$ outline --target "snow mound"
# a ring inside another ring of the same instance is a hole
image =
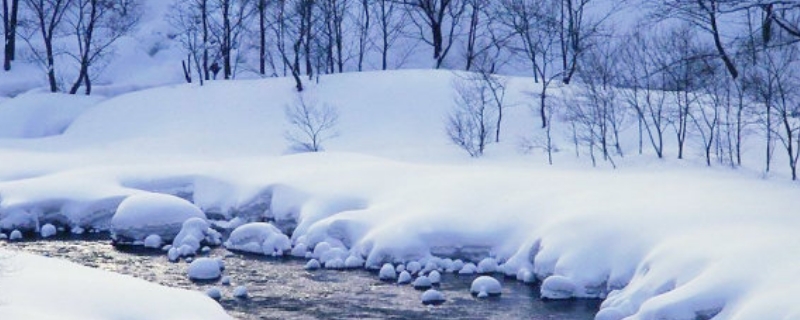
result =
[[[247,299],[249,296],[248,290],[247,290],[246,286],[239,286],[234,289],[233,294],[234,297],[240,299]]]
[[[411,283],[413,279],[409,272],[404,270],[402,271],[401,271],[397,279],[397,283],[402,285]]]
[[[311,259],[306,263],[304,267],[305,269],[310,271],[317,270],[321,268],[321,264],[318,260],[314,259]]]
[[[146,237],[153,234],[159,235],[163,239],[172,240],[179,233],[184,222],[191,218],[206,219],[205,214],[196,206],[186,200],[170,195],[151,193],[133,195],[122,201],[111,220],[111,227],[112,237],[118,243],[127,244],[142,240]]]
[[[60,94],[44,93],[28,93],[4,102],[0,102],[0,138],[37,138],[58,135],[64,132],[69,125],[79,116],[104,99],[103,97],[94,96]]]
[[[183,256],[195,255],[200,250],[203,244],[218,245],[221,243],[221,234],[215,230],[211,228],[210,224],[204,219],[198,218],[190,218],[183,222],[180,232],[175,237],[171,247],[178,248],[180,255]]]
[[[20,240],[23,239],[23,233],[18,230],[14,230],[10,233],[9,238],[9,240],[14,241]]]
[[[423,290],[428,289],[432,287],[432,283],[430,279],[426,276],[423,275],[416,278],[412,285],[415,289],[419,290]]]
[[[157,249],[161,248],[163,244],[163,240],[162,239],[159,235],[155,234],[151,234],[144,239],[144,247],[149,248]]]
[[[422,303],[426,305],[437,305],[446,302],[444,294],[434,289],[427,289],[421,296]]]
[[[417,274],[418,273],[422,270],[422,266],[420,262],[416,261],[412,261],[406,264],[406,270],[413,275]]]
[[[391,264],[387,263],[383,265],[379,271],[379,279],[381,280],[388,281],[395,280],[397,277],[397,273],[394,266]]]
[[[435,270],[433,270],[428,274],[428,278],[431,282],[431,283],[435,285],[441,283],[441,275],[439,271]]]
[[[470,288],[470,292],[480,298],[491,296],[499,296],[502,291],[502,286],[498,280],[490,276],[481,276],[473,280]]]
[[[235,250],[259,254],[280,256],[291,249],[291,242],[287,236],[274,226],[268,223],[257,222],[243,225],[235,229],[224,244],[229,250]]]
[[[212,280],[219,279],[222,274],[222,270],[220,262],[218,259],[208,258],[203,257],[194,260],[190,263],[187,271],[189,279],[194,280]]]
[[[365,260],[362,258],[358,256],[350,255],[345,261],[345,268],[349,268],[352,269],[356,268],[360,268],[364,266]]]
[[[577,287],[573,280],[563,276],[555,275],[546,278],[541,285],[541,297],[547,299],[565,299],[573,297]]]
[[[463,275],[469,275],[477,273],[477,269],[476,265],[470,262],[463,265],[458,272],[458,274]]]
[[[220,289],[216,287],[212,287],[206,290],[206,295],[211,298],[218,301],[221,300],[222,296],[222,293]]]
[[[483,274],[487,274],[497,272],[498,268],[498,264],[495,258],[483,258],[485,259],[481,260],[477,266],[477,273]]]
[[[42,238],[48,238],[53,236],[56,235],[57,231],[56,227],[51,224],[48,223],[41,227],[40,234]]]

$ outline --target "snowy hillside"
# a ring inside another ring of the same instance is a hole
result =
[[[519,154],[520,138],[541,133],[532,110],[524,104],[536,86],[524,78],[511,79],[508,99],[516,106],[509,109],[501,144],[489,145],[485,158],[473,160],[447,140],[443,123],[452,105],[454,73],[442,71],[398,71],[325,76],[305,94],[340,109],[339,136],[326,142],[324,153],[289,154],[284,106],[295,103],[296,95],[289,79],[213,82],[203,87],[188,85],[166,86],[105,99],[78,99],[70,116],[47,113],[43,121],[25,127],[38,134],[8,134],[12,137],[35,137],[56,133],[46,138],[1,140],[0,226],[4,231],[31,229],[50,223],[70,228],[106,229],[120,202],[130,195],[154,192],[186,196],[210,217],[250,221],[269,220],[284,232],[290,231],[292,245],[301,256],[313,247],[338,248],[325,257],[360,257],[366,268],[379,268],[383,263],[495,257],[501,272],[524,279],[530,274],[543,281],[543,295],[555,298],[586,297],[607,299],[596,319],[691,319],[715,316],[719,319],[792,319],[800,310],[794,302],[800,289],[791,279],[800,258],[800,238],[795,231],[800,221],[795,213],[797,185],[777,180],[766,181],[728,169],[703,168],[699,161],[651,161],[651,156],[635,156],[619,169],[591,169],[587,159],[575,161],[567,129],[556,133],[557,143],[564,147],[551,167],[541,151]],[[25,111],[45,110],[53,96],[24,95],[0,103],[0,110],[12,110],[39,100],[40,106]],[[631,155],[636,145],[627,139],[624,150]],[[31,113],[6,111],[23,119]],[[75,118],[61,135],[64,120]]]

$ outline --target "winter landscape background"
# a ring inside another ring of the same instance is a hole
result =
[[[800,154],[800,4],[791,1],[731,0],[614,1],[610,0],[190,0],[3,0],[4,66],[0,79],[0,319],[118,318],[177,319],[228,318],[225,308],[202,293],[165,287],[138,279],[19,251],[14,241],[68,234],[107,233],[115,244],[148,247],[173,261],[184,260],[189,278],[220,278],[222,260],[200,258],[211,247],[270,256],[292,256],[310,261],[306,268],[368,269],[387,282],[407,274],[423,282],[441,273],[504,275],[538,287],[546,299],[603,299],[595,319],[800,319],[800,285],[794,279],[800,266],[797,165]],[[476,300],[493,293],[492,285],[477,280]],[[436,298],[436,291],[424,292],[422,300]]]

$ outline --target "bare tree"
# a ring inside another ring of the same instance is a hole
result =
[[[447,118],[446,127],[446,133],[453,143],[474,157],[482,156],[487,145],[492,143],[495,130],[497,108],[494,106],[492,90],[480,74],[469,74],[455,78],[453,85],[455,91],[454,108]]]
[[[191,62],[195,63],[196,70],[200,84],[203,85],[205,80],[210,80],[208,66],[208,48],[207,41],[208,33],[206,20],[207,12],[204,13],[204,5],[206,0],[199,0],[199,2],[191,2],[177,1],[172,5],[168,19],[170,23],[177,31],[177,38],[187,52],[187,60],[182,61],[184,76],[188,83],[192,82],[192,74]]]
[[[58,92],[58,85],[55,68],[55,53],[53,40],[56,34],[63,31],[60,28],[66,13],[71,5],[73,0],[25,0],[25,3],[33,15],[33,19],[22,38],[27,42],[36,58],[36,60],[42,64],[48,79],[50,92]],[[37,32],[41,35],[42,42],[44,46],[44,52],[40,52],[34,44],[32,39]]]
[[[381,70],[388,70],[389,51],[402,34],[402,31],[407,19],[407,15],[405,11],[398,10],[398,2],[394,0],[375,0],[374,6],[375,16],[377,21],[379,33],[378,47],[381,54]]]
[[[323,150],[322,144],[326,141],[339,135],[336,129],[339,119],[339,113],[336,107],[326,104],[321,105],[312,98],[306,97],[302,94],[298,93],[295,104],[285,106],[285,116],[290,128],[285,134],[285,138],[292,144],[292,148],[296,151],[305,152],[318,152]]]
[[[256,10],[258,14],[259,29],[259,72],[262,76],[266,74],[266,68],[267,46],[266,38],[267,30],[267,0],[256,0]]]
[[[435,61],[435,68],[441,68],[445,59],[453,44],[459,28],[461,18],[466,8],[466,2],[463,0],[403,0],[412,20],[419,29],[421,39],[433,48],[433,58]]]
[[[215,0],[217,15],[216,19],[210,19],[211,31],[219,46],[219,50],[223,64],[222,68],[224,79],[231,79],[234,75],[233,69],[234,55],[234,51],[238,49],[240,40],[245,31],[254,12],[249,0]]]
[[[82,85],[86,94],[90,95],[92,88],[92,68],[109,53],[114,42],[131,31],[139,21],[140,14],[138,1],[134,0],[73,0],[72,6],[68,8],[66,20],[72,29],[77,43],[78,52],[69,54],[79,63],[79,74],[68,92],[75,95]]]
[[[19,0],[2,0],[3,9],[2,16],[3,20],[4,40],[4,60],[3,67],[5,71],[9,71],[11,68],[11,62],[15,60],[16,46],[16,39],[18,22],[19,4]]]

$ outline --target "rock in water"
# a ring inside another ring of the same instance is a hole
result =
[[[397,283],[402,285],[411,283],[412,279],[412,276],[408,272],[404,270],[399,274]]]
[[[476,295],[480,298],[491,296],[500,296],[502,289],[502,287],[499,281],[494,278],[490,276],[480,276],[473,281],[471,285],[470,292],[474,295]]]
[[[220,267],[220,263],[217,259],[207,258],[199,258],[191,262],[188,269],[188,277],[192,280],[212,280],[220,278],[222,271]]]
[[[429,289],[422,294],[421,299],[422,299],[422,303],[426,305],[436,305],[444,303],[446,300],[443,294],[440,292],[434,289]]]
[[[171,240],[178,234],[184,222],[191,218],[199,218],[205,220],[206,216],[197,206],[183,199],[170,195],[149,193],[129,196],[121,202],[111,220],[111,229],[112,237],[117,243],[128,244],[140,241],[152,234],[157,234],[163,239]]]
[[[318,260],[314,259],[312,259],[308,261],[305,266],[305,269],[310,271],[317,270],[321,268],[321,264]]]
[[[57,231],[57,229],[53,225],[48,223],[41,227],[40,234],[42,238],[47,238],[56,235]]]
[[[541,285],[541,295],[543,299],[568,299],[572,297],[577,287],[575,283],[569,278],[558,275],[554,275],[546,278]]]
[[[144,246],[148,248],[151,248],[156,249],[161,248],[162,244],[162,239],[159,235],[155,234],[150,234],[152,235],[147,236],[144,241]]]
[[[244,286],[239,286],[234,289],[233,294],[234,297],[240,299],[246,299],[249,297],[247,288]]]
[[[379,272],[379,276],[380,280],[389,281],[394,280],[397,278],[397,274],[395,268],[389,263],[385,263],[382,267]]]
[[[222,298],[222,294],[219,288],[213,287],[206,290],[206,295],[213,299],[218,301]]]
[[[22,233],[18,230],[16,230],[16,229],[12,231],[9,236],[9,240],[14,241],[20,240],[24,238],[23,237]]]
[[[477,273],[483,274],[487,274],[496,272],[498,267],[498,265],[497,261],[493,258],[486,258],[482,260],[481,260],[477,266]]]
[[[428,274],[428,278],[431,282],[432,284],[437,285],[441,282],[441,275],[437,270],[433,270]]]
[[[422,275],[417,278],[413,283],[413,287],[418,290],[424,290],[429,289],[433,286],[430,280],[427,276]]]

